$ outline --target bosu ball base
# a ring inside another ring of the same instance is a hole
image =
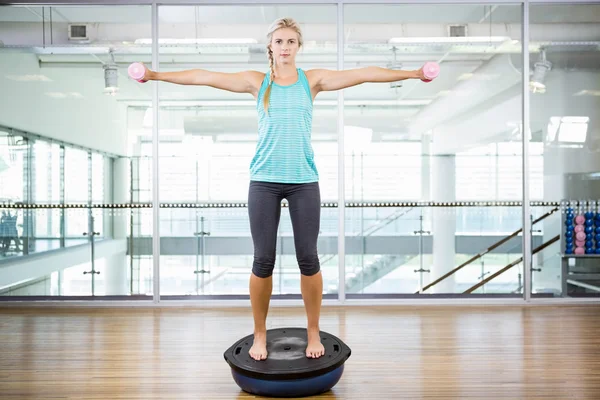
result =
[[[267,330],[267,359],[258,361],[251,358],[249,354],[250,349],[253,344],[253,335],[249,335],[236,342],[224,353],[224,357],[231,368],[233,379],[243,391],[256,395],[271,397],[304,397],[316,395],[328,391],[338,382],[342,375],[345,361],[350,357],[351,351],[349,347],[337,337],[325,332],[321,332],[321,342],[325,349],[325,355],[315,359],[306,357],[307,331],[303,328],[280,328]]]

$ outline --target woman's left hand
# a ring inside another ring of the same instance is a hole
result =
[[[419,69],[414,71],[416,79],[427,80],[424,73],[423,68],[421,68]]]

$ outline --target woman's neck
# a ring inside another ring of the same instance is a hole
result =
[[[291,77],[296,76],[297,73],[296,66],[292,64],[287,64],[285,65],[276,65],[275,68],[275,76],[279,78],[284,79]]]

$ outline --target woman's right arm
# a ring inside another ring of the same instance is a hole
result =
[[[229,73],[217,72],[200,69],[194,69],[171,72],[158,72],[147,69],[143,79],[161,81],[183,85],[197,85],[208,86],[237,93],[250,93],[256,96],[262,83],[265,74],[257,71],[245,71],[233,73]]]

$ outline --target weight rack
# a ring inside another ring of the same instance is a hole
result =
[[[561,220],[561,264],[562,296],[567,297],[569,286],[577,286],[600,294],[600,200],[564,200],[560,202]]]

